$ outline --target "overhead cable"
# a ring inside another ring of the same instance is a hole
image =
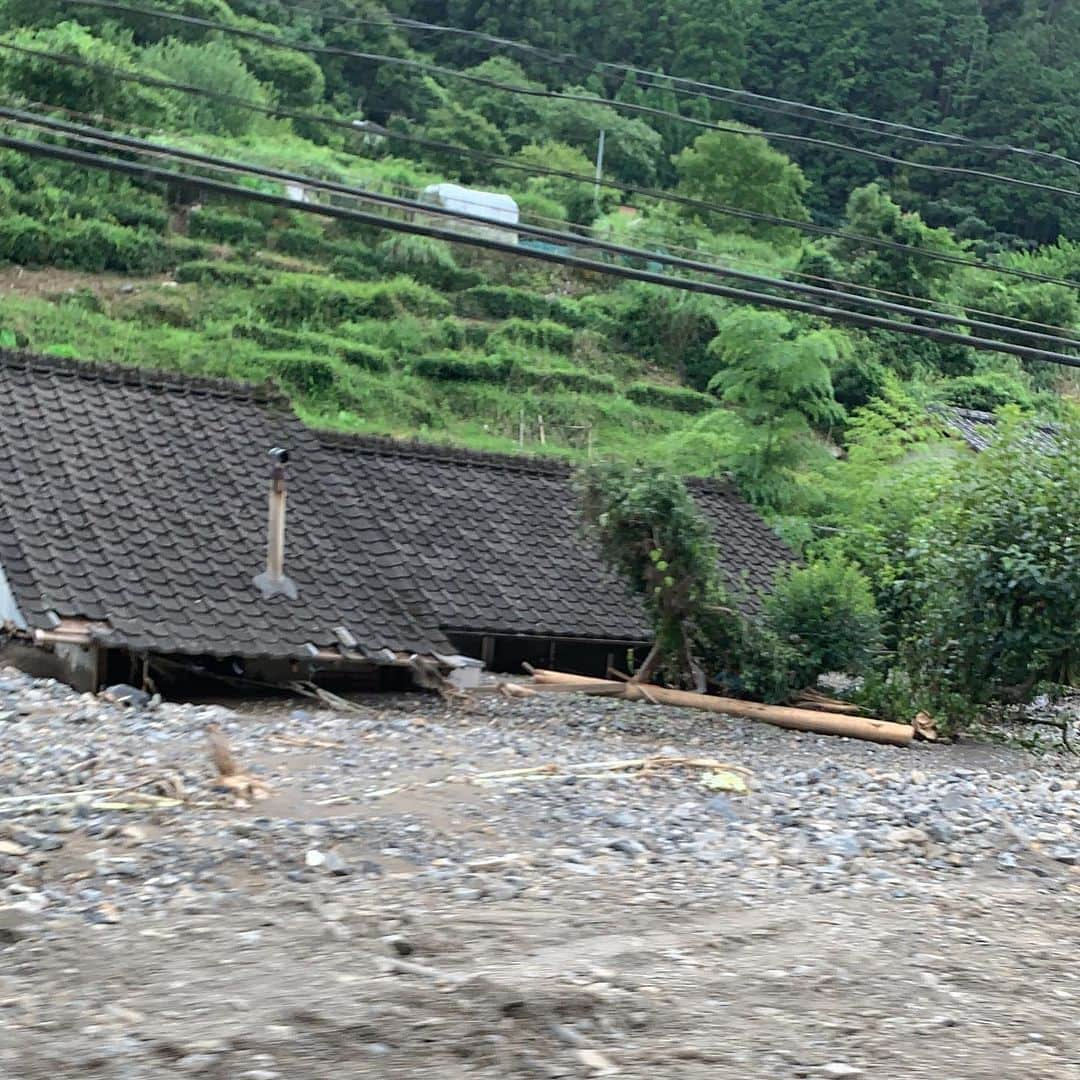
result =
[[[1080,368],[1080,357],[1012,342],[995,340],[913,323],[905,323],[846,309],[700,280],[671,276],[667,274],[536,248],[524,248],[511,241],[484,235],[478,235],[407,219],[390,218],[360,210],[306,202],[221,181],[54,144],[0,135],[0,148],[114,172],[149,181],[193,186],[231,198],[266,204],[368,226],[432,238],[620,278],[828,319],[869,329],[895,332],[965,347]],[[463,219],[475,220],[472,215],[457,215]],[[717,269],[712,272],[725,277],[725,271]]]
[[[713,122],[650,106],[589,95],[521,86],[414,59],[283,39],[264,32],[208,19],[133,5],[112,0],[66,0],[72,5],[119,11],[134,15],[201,27],[223,33],[259,41],[265,44],[312,54],[354,58],[458,80],[517,95],[567,101],[579,104],[604,106],[619,111],[660,118],[741,137],[761,137],[845,153],[892,165],[940,174],[964,176],[1070,198],[1080,198],[1080,191],[983,170],[913,161],[849,144],[790,133],[759,129],[747,129],[736,125]]]
[[[0,49],[109,75],[120,81],[204,97],[259,114],[321,124],[349,131],[354,135],[370,133],[391,141],[400,141],[480,161],[533,176],[548,176],[632,194],[690,208],[698,211],[787,228],[811,235],[840,239],[858,245],[897,251],[922,259],[982,270],[1026,280],[1074,289],[1080,288],[1079,282],[989,262],[916,247],[898,242],[698,199],[676,193],[608,179],[516,161],[502,156],[371,124],[361,126],[339,118],[277,105],[264,104],[223,92],[118,68],[66,54],[0,41]]]

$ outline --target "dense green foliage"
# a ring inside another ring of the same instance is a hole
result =
[[[959,722],[992,702],[1023,703],[1044,683],[1068,684],[1080,677],[1080,538],[1076,526],[1076,510],[1080,503],[1080,418],[1075,417],[1059,426],[1052,453],[1039,446],[1025,423],[1015,419],[988,450],[961,462],[938,510],[925,523],[911,557],[906,586],[913,592],[912,609],[901,643],[902,663],[912,682],[938,714]]]
[[[1044,679],[1075,678],[1077,559],[1062,561],[1075,473],[1041,461],[1021,437],[977,459],[946,433],[947,408],[1020,410],[1066,431],[1080,381],[1063,369],[900,334],[857,330],[803,313],[781,315],[706,295],[673,291],[417,236],[325,220],[302,212],[205,196],[195,170],[167,187],[1,152],[0,163],[0,334],[5,342],[66,355],[273,382],[311,423],[585,458],[648,458],[654,471],[594,473],[591,521],[617,508],[618,548],[658,513],[663,542],[611,557],[647,597],[679,678],[693,679],[696,664],[724,687],[776,701],[829,666],[868,670],[871,680],[963,719],[1002,697],[1022,698]],[[1080,16],[1072,5],[1035,0],[921,0],[912,6],[855,0],[654,0],[603,5],[564,0],[540,13],[514,0],[391,0],[394,12],[684,77],[1041,152],[1014,156],[960,141],[946,147],[848,120],[838,127],[774,101],[762,112],[729,94],[566,57],[558,61],[461,35],[406,32],[334,0],[160,0],[157,5],[279,38],[284,46],[114,10],[75,8],[61,0],[0,0],[0,86],[3,104],[45,106],[171,144],[409,197],[443,180],[510,193],[527,221],[583,230],[642,250],[619,263],[657,271],[663,251],[838,289],[835,306],[855,306],[852,291],[1067,337],[1080,337],[1080,199],[887,160],[990,170],[1075,190],[1075,174],[1049,155],[1080,158]],[[708,547],[672,472],[730,476],[809,563],[782,583],[763,623],[742,620],[702,563]],[[456,66],[468,81],[348,55],[348,50]],[[776,138],[770,131],[848,142],[879,155],[873,158]],[[840,227],[841,236],[823,236],[722,209]],[[121,80],[113,72],[194,85],[203,95]],[[665,188],[677,201],[659,202],[628,186]],[[696,580],[691,604],[667,579]],[[348,126],[361,118],[385,125],[388,134]],[[68,54],[71,65],[32,55],[33,49]],[[592,183],[602,134],[604,181]],[[280,193],[281,185],[243,177],[240,182]],[[288,41],[332,47],[309,54]],[[280,105],[304,118],[265,114]]]

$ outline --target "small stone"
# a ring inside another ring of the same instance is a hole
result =
[[[0,907],[0,944],[11,944],[32,937],[40,929],[35,922],[33,913],[21,905],[12,905],[5,907]]]
[[[414,946],[404,937],[398,935],[394,935],[385,939],[386,943],[392,951],[401,957],[407,957],[412,955],[415,951]]]
[[[177,1070],[186,1074],[195,1075],[208,1072],[218,1064],[218,1055],[199,1053],[192,1053],[178,1060],[174,1065]]]
[[[240,1080],[280,1080],[281,1074],[275,1071],[267,1069],[251,1069],[240,1074]]]
[[[609,842],[608,846],[613,850],[634,857],[644,854],[647,850],[644,845],[638,841],[628,838],[618,838]]]
[[[310,868],[316,868],[324,865],[327,857],[326,854],[317,849],[309,849],[305,856],[305,865]]]
[[[840,1062],[831,1062],[822,1066],[819,1071],[820,1075],[838,1080],[846,1080],[846,1078],[852,1078],[862,1076],[865,1070]]]
[[[705,805],[706,810],[721,817],[725,820],[730,822],[739,820],[739,816],[730,799],[726,795],[718,794],[709,799]]]
[[[1080,854],[1077,850],[1060,847],[1052,849],[1049,853],[1050,857],[1059,862],[1065,865],[1073,866],[1080,862]]]
[[[353,872],[344,858],[336,852],[330,851],[325,854],[323,865],[327,871],[336,876],[347,876]]]

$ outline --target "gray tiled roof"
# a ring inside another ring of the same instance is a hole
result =
[[[973,450],[981,452],[989,446],[994,437],[997,418],[993,413],[983,411],[952,406],[938,406],[934,410],[943,420],[946,426],[961,436]],[[1055,428],[1050,424],[1039,424],[1032,427],[1031,436],[1035,447],[1044,452],[1052,452],[1055,447]]]
[[[453,631],[643,641],[649,636],[639,603],[625,591],[578,529],[575,491],[567,465],[523,457],[497,456],[374,438],[335,436],[305,428],[281,399],[252,387],[0,352],[0,559],[20,609],[31,626],[47,628],[55,615],[108,622],[113,643],[137,650],[225,656],[304,657],[308,646],[333,647],[336,627],[346,627],[365,651],[448,652]],[[693,481],[692,491],[714,528],[726,573],[764,590],[791,553],[739,496],[722,482]],[[286,571],[299,587],[299,599],[263,598],[250,581],[264,567],[268,448],[289,447]]]

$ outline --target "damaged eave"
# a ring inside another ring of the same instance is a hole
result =
[[[32,635],[34,644],[40,647],[62,644],[85,646],[95,644],[110,632],[110,628],[107,624],[81,619],[60,619],[57,625],[50,630],[38,629],[34,630]]]

